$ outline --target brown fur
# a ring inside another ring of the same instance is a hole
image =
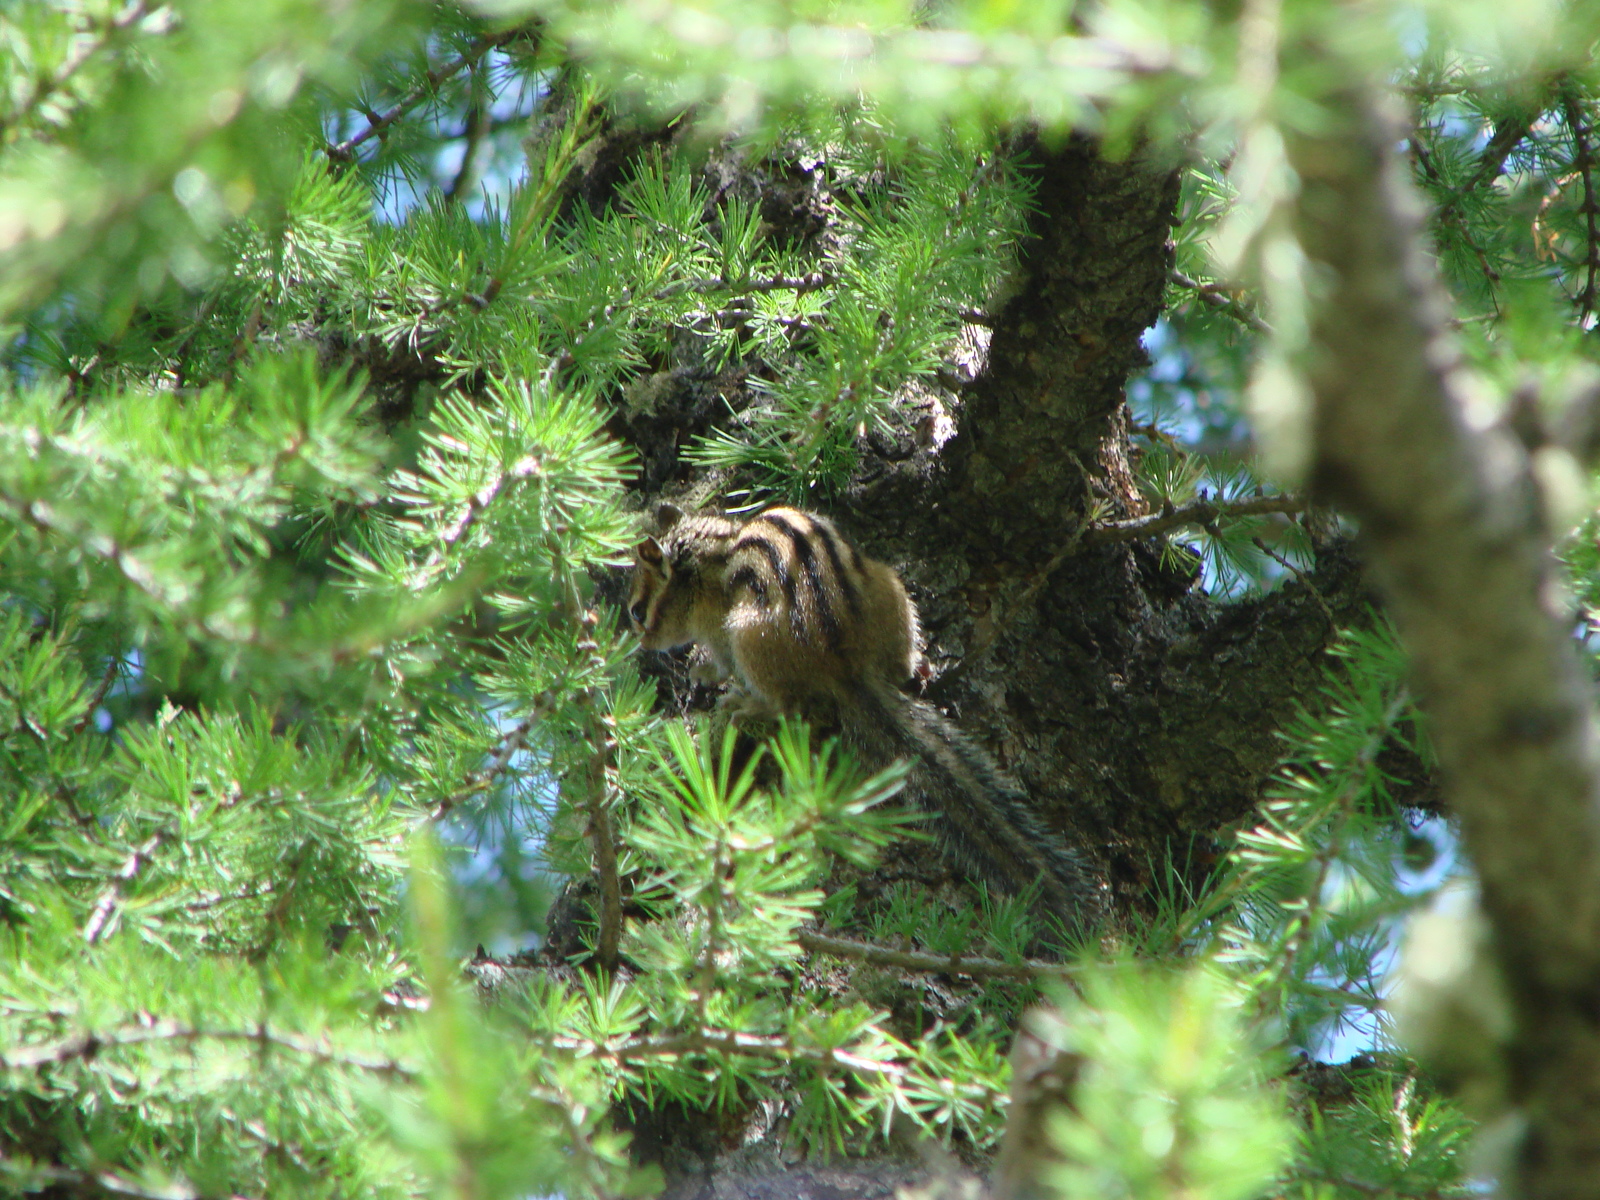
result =
[[[847,744],[870,765],[881,766],[903,754],[913,761],[906,794],[934,815],[948,857],[959,869],[1010,895],[1035,888],[1046,913],[1082,925],[1102,912],[1102,888],[1078,853],[1041,824],[1020,787],[932,706],[912,699],[899,690],[917,666],[917,614],[895,570],[858,553],[824,517],[790,508],[772,508],[740,523],[715,515],[690,516],[668,503],[656,509],[656,532],[638,543],[629,606],[629,615],[646,649],[664,650],[695,643],[709,656],[692,673],[704,682],[734,676],[738,687],[719,705],[725,715],[760,718],[788,712],[840,726]]]
[[[740,524],[717,516],[688,516],[667,504],[657,510],[658,531],[638,545],[629,611],[646,649],[668,649],[695,642],[705,647],[719,675],[734,675],[744,688],[779,712],[813,712],[847,703],[859,684],[870,681],[900,687],[916,667],[917,612],[893,568],[859,554],[824,517],[790,508],[772,508]]]

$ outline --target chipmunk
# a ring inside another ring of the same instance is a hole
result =
[[[709,658],[691,671],[703,683],[733,676],[737,687],[723,703],[741,716],[799,715],[840,728],[847,743],[869,764],[881,765],[903,754],[913,763],[905,791],[935,817],[942,847],[957,868],[1012,896],[1036,885],[1043,905],[1071,924],[1084,924],[1101,912],[1101,889],[1079,854],[1041,824],[1020,787],[935,708],[900,691],[917,666],[917,612],[895,570],[859,553],[825,517],[790,508],[771,508],[741,523],[718,516],[691,516],[669,503],[655,509],[656,531],[637,545],[628,613],[645,649],[662,650],[698,643]]]

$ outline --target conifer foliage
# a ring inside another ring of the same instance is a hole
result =
[[[1268,473],[1303,466],[1313,278],[1296,246],[1284,140],[1326,116],[1336,74],[1387,75],[1416,106],[1411,153],[1468,356],[1509,395],[1533,377],[1569,408],[1540,465],[1553,529],[1585,518],[1597,281],[1595,72],[1561,47],[1590,44],[1592,13],[1551,4],[1543,35],[1422,5],[1356,14],[1342,36],[1315,3],[1061,6],[510,1],[480,9],[294,0],[19,0],[0,21],[0,1191],[63,1196],[625,1196],[664,1182],[630,1135],[664,1112],[814,1159],[937,1140],[979,1172],[1037,1104],[1006,1058],[1019,1026],[1069,1078],[1042,1111],[1038,1146],[999,1153],[1042,1196],[1439,1196],[1468,1191],[1468,1117],[1393,1040],[1383,985],[1401,919],[1467,875],[1436,801],[1395,763],[1433,765],[1402,649],[1381,617],[1341,633],[1302,710],[1280,714],[1283,755],[1254,815],[1215,831],[1214,852],[1163,845],[1100,937],[1065,949],[1025,902],[972,890],[934,902],[910,883],[858,896],[856,882],[921,831],[895,800],[904,768],[865,769],[822,732],[786,721],[759,742],[662,706],[615,606],[644,501],[672,477],[725,504],[845,505],[876,445],[942,445],[953,376],[977,369],[1038,203],[1021,132],[1090,129],[1113,156],[1157,152],[1184,164],[1177,252],[1154,370],[1131,389],[1135,481],[1152,514],[1063,513],[1074,547],[1152,538],[1153,558],[1226,606],[1310,572],[1317,532],[1296,495],[1266,495]],[[1592,520],[1563,546],[1586,622],[1600,593]],[[560,953],[464,962],[474,942],[530,947],[559,886]],[[1373,1052],[1336,1072],[1315,1060],[1351,1043]],[[1403,16],[1426,31],[1387,46]]]

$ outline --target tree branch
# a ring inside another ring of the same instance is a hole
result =
[[[519,459],[506,469],[495,474],[476,492],[471,495],[439,534],[440,546],[413,573],[410,581],[412,588],[418,590],[430,584],[445,564],[447,555],[475,526],[508,482],[539,476],[544,468],[539,455],[529,454]]]
[[[1315,313],[1309,375],[1314,397],[1313,491],[1358,519],[1369,562],[1406,643],[1439,757],[1445,792],[1480,875],[1483,902],[1518,1015],[1509,1074],[1528,1121],[1516,1190],[1533,1197],[1590,1196],[1600,1155],[1600,1038],[1593,995],[1600,970],[1600,765],[1590,686],[1571,637],[1572,617],[1557,581],[1524,450],[1507,431],[1472,419],[1472,382],[1448,339],[1448,310],[1424,247],[1424,215],[1397,151],[1405,129],[1365,95],[1347,95],[1349,127],[1291,142],[1291,158],[1304,186],[1297,216],[1302,244],[1332,282]]]
[[[1174,268],[1169,274],[1170,281],[1180,287],[1194,291],[1201,302],[1226,314],[1258,333],[1271,333],[1271,326],[1252,309],[1246,306],[1220,284],[1197,280]]]
[[[1562,101],[1566,121],[1574,142],[1573,167],[1583,183],[1584,197],[1581,208],[1586,224],[1585,284],[1579,298],[1580,321],[1585,327],[1594,312],[1597,278],[1600,268],[1600,229],[1597,225],[1600,205],[1595,194],[1593,175],[1593,153],[1588,139],[1593,129],[1584,122],[1580,99],[1571,85],[1563,88]]]
[[[1187,524],[1205,525],[1219,519],[1264,514],[1295,514],[1305,511],[1308,505],[1304,497],[1292,495],[1266,495],[1233,500],[1221,500],[1204,496],[1185,505],[1176,507],[1169,505],[1161,512],[1142,517],[1091,524],[1082,534],[1082,541],[1087,544],[1103,544],[1133,540],[1154,535]]]
[[[832,276],[819,270],[798,276],[778,276],[732,280],[721,276],[705,278],[679,280],[664,286],[651,294],[654,300],[663,300],[686,292],[695,294],[725,291],[737,293],[765,293],[788,290],[801,294],[820,289],[835,282]]]
[[[478,38],[458,57],[426,73],[422,80],[393,105],[382,113],[368,113],[368,125],[356,134],[338,143],[325,146],[324,152],[333,161],[345,164],[355,162],[355,150],[370,139],[380,136],[391,126],[437,90],[439,86],[474,64],[491,50],[506,44],[523,34],[523,29],[514,29]]]
[[[114,1028],[101,1032],[83,1031],[57,1040],[9,1050],[0,1050],[0,1069],[28,1070],[80,1060],[89,1060],[108,1048],[165,1043],[188,1045],[203,1041],[251,1043],[262,1049],[278,1048],[319,1063],[346,1067],[411,1082],[420,1078],[417,1072],[392,1058],[376,1059],[336,1051],[296,1035],[272,1031],[264,1025],[254,1029],[210,1028],[186,1025],[171,1020],[160,1020]]]
[[[554,702],[553,696],[543,692],[527,717],[502,735],[490,760],[483,768],[470,774],[464,786],[443,799],[430,811],[428,820],[437,821],[445,817],[458,805],[487,789],[507,768],[517,752],[525,746],[527,737],[533,726],[549,712]]]
[[[244,1200],[235,1194],[202,1193],[185,1181],[174,1181],[156,1191],[109,1169],[90,1171],[68,1168],[46,1163],[26,1162],[0,1156],[0,1179],[7,1179],[29,1194],[43,1190],[33,1185],[47,1183],[60,1186],[47,1189],[47,1195],[66,1194],[84,1196],[111,1196],[143,1200],[221,1200]]]
[[[64,88],[74,75],[89,61],[112,44],[116,36],[149,15],[150,9],[146,0],[132,0],[108,20],[80,32],[78,39],[55,70],[38,81],[31,92],[17,103],[11,116],[0,121],[0,144],[9,141],[13,133],[50,97]]]
[[[85,715],[74,725],[73,733],[82,733],[93,720],[95,714],[119,676],[122,659],[116,653],[112,653],[101,680],[95,689],[86,699]]]
[[[976,977],[998,977],[1028,980],[1069,978],[1075,973],[1072,967],[1061,963],[1027,959],[1015,962],[976,956],[950,955],[946,956],[922,952],[897,950],[855,940],[802,931],[797,934],[797,941],[808,952],[864,961],[876,965],[925,972]]]
[[[93,946],[108,927],[116,908],[121,902],[124,887],[134,878],[164,840],[162,833],[156,833],[131,852],[108,886],[103,891],[84,927],[82,935],[86,943]]]
[[[606,661],[595,638],[599,615],[592,609],[581,607],[575,579],[568,570],[566,583],[569,606],[577,612],[579,624],[578,652],[588,660],[590,681],[578,690],[575,701],[584,714],[589,753],[584,769],[583,796],[601,896],[595,960],[608,974],[617,971],[622,927],[620,872],[617,850],[617,834],[611,817],[617,796],[615,753],[617,747],[615,718],[604,710],[604,696],[594,680],[606,677]]]

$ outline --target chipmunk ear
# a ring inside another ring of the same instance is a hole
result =
[[[670,502],[662,502],[655,507],[654,516],[658,533],[665,533],[678,523],[685,515],[684,511],[676,505]]]
[[[640,562],[655,568],[661,568],[663,561],[663,551],[655,537],[647,536],[636,546],[635,553]]]

